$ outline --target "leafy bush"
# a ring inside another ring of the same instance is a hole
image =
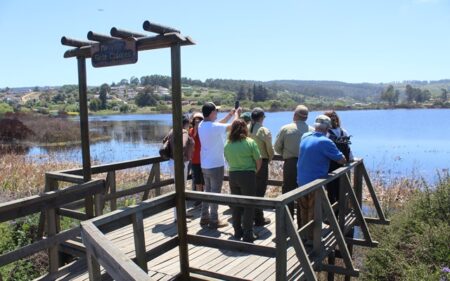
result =
[[[447,271],[450,264],[450,254],[448,241],[450,241],[450,177],[448,174],[442,178],[435,189],[426,188],[420,192],[397,213],[392,217],[391,226],[384,228],[375,228],[375,236],[380,242],[379,248],[373,250],[368,253],[363,271],[362,280],[449,280],[449,276]]]
[[[0,253],[6,253],[29,244],[36,240],[37,236],[38,215],[32,216],[6,223],[0,223]],[[0,273],[4,280],[31,280],[45,274],[48,262],[45,254],[41,253],[38,253],[31,256],[0,268]]]
[[[0,105],[0,115],[2,115],[8,112],[12,112],[14,111],[12,107],[9,104],[1,102]]]

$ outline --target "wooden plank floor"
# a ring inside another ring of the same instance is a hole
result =
[[[189,263],[191,267],[249,280],[274,280],[275,274],[275,258],[262,257],[234,251],[222,250],[199,246],[189,245]],[[174,211],[170,209],[144,220],[146,248],[147,251],[163,243],[176,235],[176,225],[174,221]],[[179,271],[179,251],[177,247],[148,262],[149,274],[154,280],[171,280]],[[187,220],[188,233],[209,236],[222,239],[232,239],[233,231],[231,223],[231,213],[228,206],[219,206],[219,218],[230,221],[229,226],[215,230],[200,227],[200,208],[196,209],[191,212],[194,216]],[[134,257],[134,243],[132,227],[127,226],[107,234],[108,239],[124,253],[130,257]],[[275,213],[271,211],[265,211],[265,216],[271,219],[271,224],[261,227],[255,227],[255,232],[259,235],[259,239],[255,241],[255,244],[275,247]],[[292,280],[298,279],[299,262],[292,247],[287,250],[287,264],[288,276],[292,276]],[[58,280],[89,280],[85,263],[79,265],[74,271]]]

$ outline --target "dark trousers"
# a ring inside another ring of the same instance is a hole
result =
[[[258,197],[264,197],[266,192],[268,180],[269,168],[269,160],[267,159],[262,159],[262,163],[261,167],[256,174],[256,194],[254,194]],[[255,208],[255,216],[254,220],[256,224],[264,222],[264,218],[263,209],[259,208]]]
[[[326,185],[327,192],[328,198],[331,204],[335,203],[339,198],[340,180],[339,178],[332,181]],[[343,166],[334,161],[330,161],[330,165],[329,172],[331,172],[339,168]]]
[[[255,196],[256,190],[256,179],[254,171],[233,171],[229,173],[229,182],[231,193],[235,195],[240,195]],[[253,230],[253,226],[254,208],[250,207],[241,207],[234,206],[232,209],[233,229],[234,227],[235,232],[249,232]]]
[[[290,158],[284,160],[283,169],[283,179],[282,192],[283,194],[288,192],[298,187],[297,182],[297,164],[298,158]],[[292,218],[294,215],[294,202],[291,203],[287,205],[290,211]]]

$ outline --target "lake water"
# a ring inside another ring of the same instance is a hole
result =
[[[342,125],[352,136],[352,149],[355,157],[364,158],[365,166],[372,172],[378,171],[387,179],[411,175],[423,177],[430,182],[436,182],[438,172],[448,171],[450,164],[450,127],[447,123],[450,119],[450,109],[425,109],[403,110],[396,110],[380,110],[346,111],[338,112]],[[90,116],[90,129],[111,136],[111,140],[99,142],[91,144],[91,155],[93,163],[108,163],[129,160],[157,155],[161,140],[171,128],[172,118],[171,114],[135,115]],[[79,162],[81,167],[81,151],[79,146],[47,150],[47,148],[33,147],[27,154],[32,157],[50,154],[57,160]],[[268,112],[263,124],[271,130],[274,140],[281,126],[292,121],[292,112]],[[312,124],[315,117],[323,112],[311,112],[307,123]]]

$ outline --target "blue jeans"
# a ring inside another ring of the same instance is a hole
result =
[[[221,193],[222,186],[224,174],[224,166],[215,168],[207,169],[202,168],[203,175],[205,184],[204,187],[204,192]],[[209,221],[214,223],[218,221],[218,204],[210,203],[206,202],[202,202],[202,207],[201,218],[205,219],[209,219]]]

